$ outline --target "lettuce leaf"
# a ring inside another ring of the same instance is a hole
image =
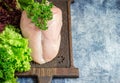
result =
[[[31,51],[31,50],[28,46],[28,40],[22,37],[18,30],[13,26],[9,25],[8,24],[5,28],[5,30],[1,33],[0,34],[0,83],[16,83],[16,78],[13,78],[16,76],[14,75],[16,71],[18,72],[22,72],[30,70],[31,64],[30,66],[30,62],[32,59],[30,55]]]

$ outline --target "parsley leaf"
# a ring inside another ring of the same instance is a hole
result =
[[[28,16],[32,21],[34,23],[35,23],[36,26],[40,28],[38,29],[44,30],[48,29],[47,24],[47,22],[53,18],[53,15],[51,9],[53,6],[53,4],[52,3],[48,3],[48,1],[46,0],[42,0],[42,2],[38,3],[40,2],[36,2],[32,0],[29,1],[29,4],[27,1],[19,0],[20,4],[22,9],[26,11]]]

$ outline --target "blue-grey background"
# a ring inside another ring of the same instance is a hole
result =
[[[72,41],[73,47],[74,63],[75,67],[79,68],[80,73],[80,77],[76,79],[71,79],[73,78],[67,79],[58,79],[58,78],[53,80],[52,83],[120,83],[120,0],[75,0],[75,1],[72,5],[71,3],[71,8],[72,28]],[[21,83],[32,83],[34,82],[30,79],[27,80],[21,79]]]

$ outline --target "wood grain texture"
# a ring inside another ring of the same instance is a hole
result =
[[[30,71],[21,73],[17,72],[16,75],[17,76],[27,76],[25,77],[32,76],[37,77],[38,81],[38,83],[51,83],[52,78],[55,77],[77,77],[79,76],[79,72],[77,68],[74,67],[73,60],[72,49],[72,45],[71,28],[71,20],[70,9],[70,5],[71,1],[69,0],[49,0],[51,1],[58,7],[62,10],[63,16],[63,25],[61,33],[61,36],[62,38],[59,52],[56,58],[50,62],[47,63],[42,65],[37,64],[33,62],[31,64],[31,69]]]
[[[19,72],[15,74],[18,76],[28,76],[26,77],[31,76],[36,76],[47,77],[45,76],[54,77],[78,77],[79,76],[78,69],[76,68],[31,68],[31,70],[27,72],[19,73]]]

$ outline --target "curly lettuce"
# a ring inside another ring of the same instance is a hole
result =
[[[30,55],[31,51],[31,50],[28,46],[28,40],[22,37],[20,33],[19,34],[19,30],[14,27],[15,26],[8,25],[4,28],[6,29],[1,33],[0,34],[0,83],[16,83],[15,72],[22,72],[30,70],[31,64],[30,66],[30,62],[32,59]]]

